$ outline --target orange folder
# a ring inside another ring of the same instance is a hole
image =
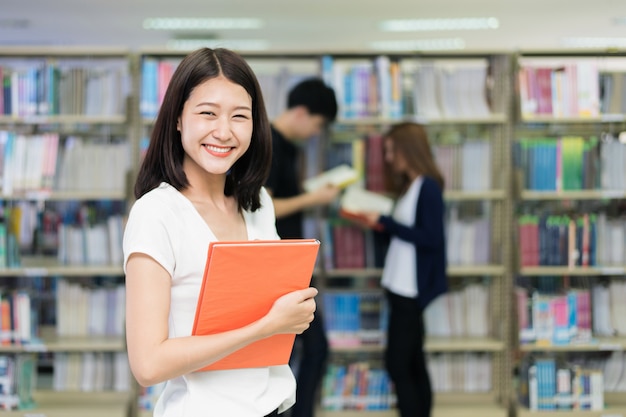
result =
[[[243,327],[263,317],[270,309],[277,298],[292,291],[307,288],[310,284],[320,244],[317,239],[286,239],[284,240],[218,241],[210,243],[192,331],[192,335],[209,335]],[[255,342],[201,369],[201,371],[261,367],[288,364],[296,334],[279,334]]]

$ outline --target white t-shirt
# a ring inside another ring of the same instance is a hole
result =
[[[217,239],[191,202],[171,185],[162,183],[159,187],[147,193],[135,202],[130,212],[124,235],[124,268],[131,253],[140,252],[151,256],[169,272],[172,278],[169,323],[169,337],[173,338],[191,335],[196,304],[201,284],[209,242]],[[295,379],[289,365],[262,368],[199,372],[188,374],[168,381],[155,406],[154,417],[203,417],[220,416],[254,417],[265,416],[277,408],[283,411],[295,403]],[[279,239],[275,226],[275,218],[272,200],[266,190],[262,188],[261,195],[262,208],[253,213],[243,212],[249,239]]]
[[[416,253],[414,244],[393,236],[390,242],[385,261],[381,285],[393,293],[404,297],[413,298],[417,297],[418,293],[416,275],[417,277],[417,264]],[[412,227],[415,223],[416,209],[423,179],[420,175],[409,187],[405,194],[399,198],[394,208],[392,216],[395,221],[406,226]]]

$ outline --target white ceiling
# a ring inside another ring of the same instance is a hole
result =
[[[260,39],[268,41],[273,52],[370,52],[369,45],[371,41],[420,39],[463,38],[468,51],[560,50],[565,48],[561,41],[565,37],[626,37],[626,27],[613,24],[616,18],[626,18],[626,0],[351,0],[290,0],[167,0],[0,0],[0,46],[31,45],[35,46],[58,45],[94,46],[99,45],[128,47],[132,49],[163,48],[173,33],[142,30],[142,19],[149,17],[252,17],[264,19],[266,23],[263,29],[244,31],[222,31],[214,34],[223,39]],[[383,33],[377,28],[380,19],[423,18],[448,18],[452,17],[497,17],[500,22],[500,29],[486,31],[395,33]]]

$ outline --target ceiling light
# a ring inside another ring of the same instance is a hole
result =
[[[380,41],[370,43],[371,48],[377,50],[410,51],[423,51],[427,50],[431,51],[436,50],[454,50],[465,49],[465,41],[460,38],[451,38],[447,39],[412,40]]]
[[[626,47],[626,37],[574,37],[570,38],[563,38],[561,42],[563,46],[575,48],[622,48]]]
[[[382,21],[379,28],[383,31],[426,31],[449,30],[472,30],[495,29],[499,28],[499,22],[497,18],[491,17],[484,18],[430,19],[399,19]]]
[[[626,17],[617,17],[619,18],[615,18],[612,20],[614,25],[626,25]]]
[[[203,30],[226,29],[256,29],[261,28],[264,24],[263,20],[252,18],[149,18],[144,20],[143,25],[143,29],[156,30]]]
[[[173,50],[193,50],[204,47],[215,48],[224,48],[236,50],[254,51],[267,50],[270,48],[270,44],[267,40],[250,39],[252,40],[239,39],[241,40],[235,39],[230,40],[226,39],[178,39],[174,40],[168,41],[167,48]]]

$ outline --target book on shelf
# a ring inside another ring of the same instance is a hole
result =
[[[315,239],[288,239],[284,240],[220,241],[210,242],[192,330],[192,335],[206,335],[219,333],[243,327],[263,317],[271,308],[275,300],[289,292],[308,287],[312,277],[320,242]],[[296,334],[278,334],[250,344],[199,370],[216,370],[261,367],[288,364]]]
[[[431,380],[433,391],[437,393],[452,392],[463,392],[467,393],[488,392],[493,388],[492,379],[493,359],[491,353],[481,352],[437,353],[427,353],[427,364]]]
[[[328,185],[332,185],[343,188],[358,181],[359,177],[358,171],[346,164],[342,164],[321,173],[313,177],[307,178],[303,183],[303,187],[307,192],[311,192]]]

